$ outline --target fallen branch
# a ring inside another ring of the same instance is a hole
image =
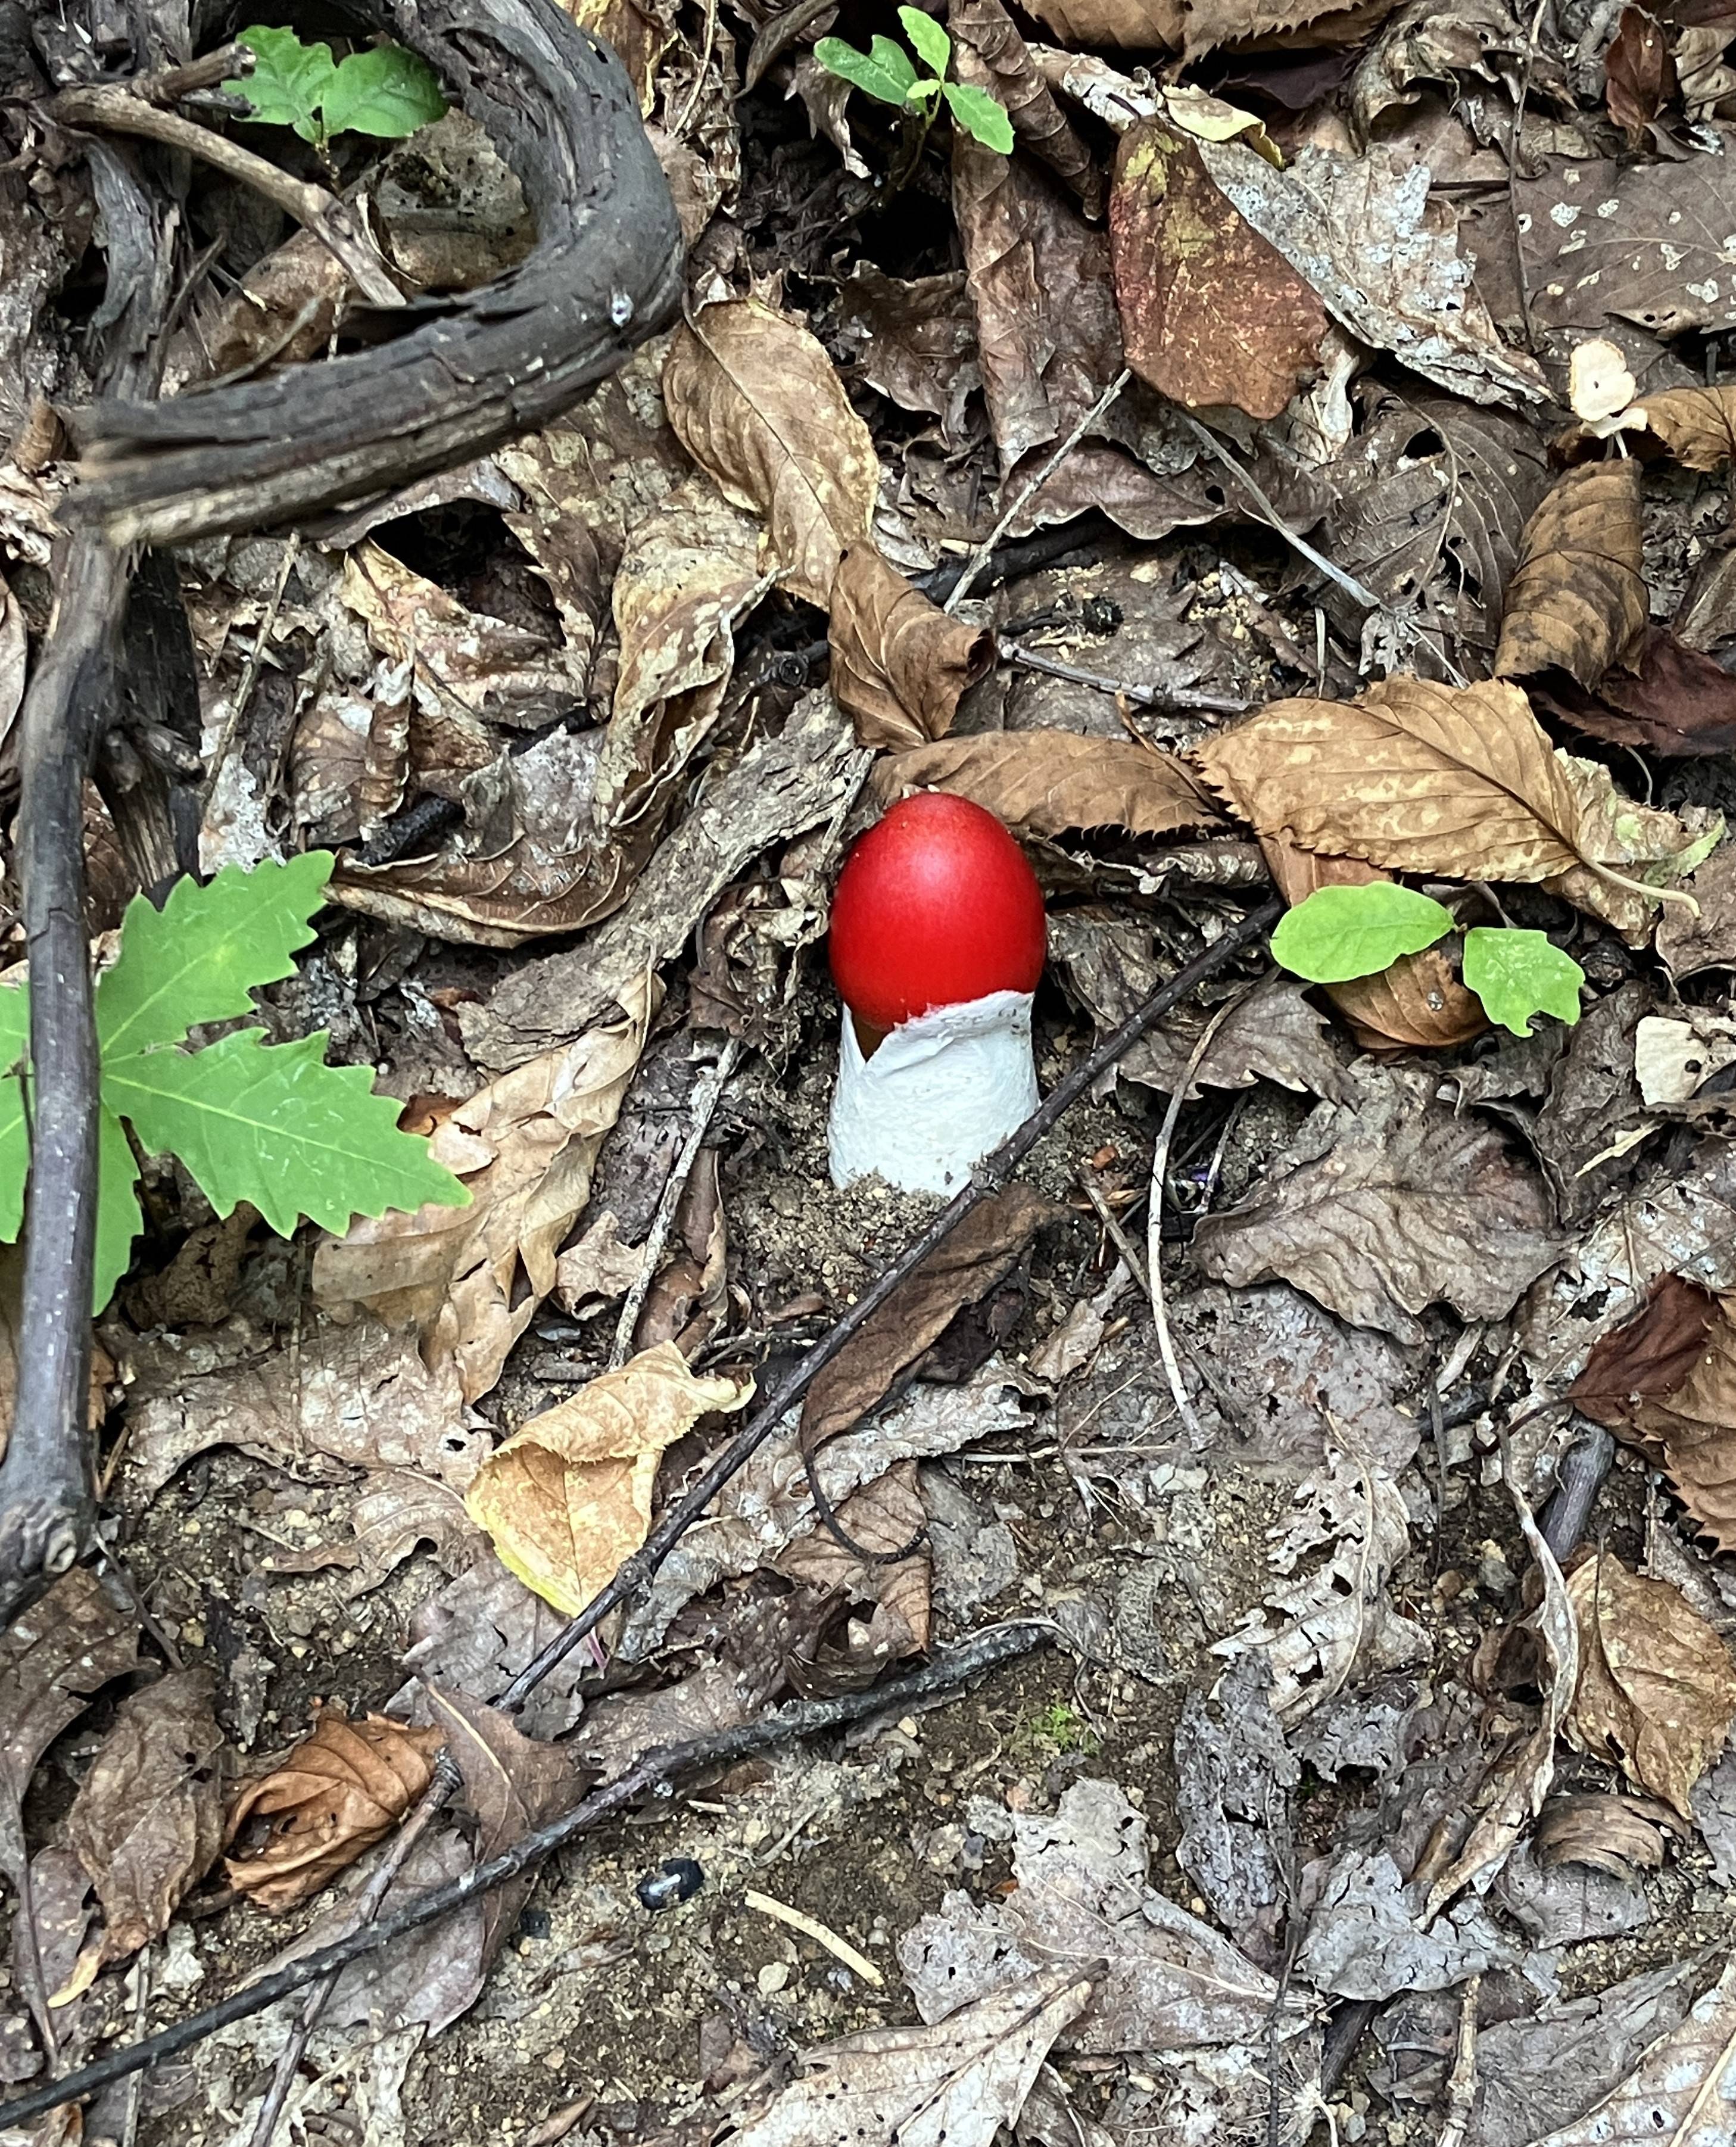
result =
[[[1020,1162],[1078,1099],[1167,1013],[1268,931],[1285,907],[1276,899],[1243,917],[1147,1000],[1058,1084],[1034,1113],[973,1173],[970,1181],[777,1386],[738,1435],[720,1451],[691,1489],[666,1513],[639,1551],[624,1563],[612,1580],[512,1682],[498,1704],[515,1710],[553,1669],[615,1609],[642,1593],[681,1537],[778,1427],[823,1370],[975,1208],[1004,1186]]]
[[[0,2106],[0,2131],[21,2124],[184,2051],[222,2028],[253,2014],[531,1869],[552,1853],[682,1774],[740,1762],[797,1739],[883,1714],[895,1714],[1033,1649],[1047,1639],[1047,1628],[1027,1624],[996,1627],[907,1677],[866,1691],[784,1706],[742,1725],[647,1754],[632,1769],[459,1878],[232,1993],[215,2005]]]

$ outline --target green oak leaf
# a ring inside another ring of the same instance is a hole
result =
[[[126,913],[119,957],[98,981],[95,1002],[98,1033],[105,1058],[123,1056],[160,1043],[178,1042],[196,1025],[253,1013],[252,990],[294,973],[293,955],[315,938],[308,920],[321,906],[334,861],[330,853],[317,851],[247,869],[228,865],[206,886],[186,877],[174,883],[160,912],[142,896],[133,898]]]
[[[220,87],[227,93],[244,99],[253,108],[247,116],[248,123],[285,125],[310,143],[321,139],[322,130],[317,116],[338,71],[328,46],[321,42],[306,46],[293,30],[255,26],[240,32],[237,40],[255,53],[255,67],[249,77],[224,82]]]
[[[1321,888],[1286,913],[1273,933],[1270,951],[1283,967],[1312,983],[1343,983],[1382,972],[1396,959],[1432,945],[1453,928],[1454,919],[1444,905],[1393,882]]]
[[[25,1189],[28,1179],[30,1152],[29,1129],[23,1081],[14,1074],[0,1079],[0,1243],[16,1243],[23,1224]]]
[[[323,98],[323,118],[331,136],[350,131],[388,139],[400,139],[441,118],[448,108],[437,76],[424,59],[400,46],[388,43],[352,54],[340,63]]]
[[[1580,1011],[1579,992],[1586,978],[1581,967],[1539,930],[1477,927],[1467,933],[1463,943],[1462,968],[1464,983],[1477,994],[1490,1019],[1522,1037],[1530,1033],[1531,1017],[1541,1013],[1553,1015],[1568,1026],[1577,1023]]]
[[[143,1224],[137,1190],[138,1164],[125,1130],[112,1110],[104,1106],[99,1120],[98,1214],[93,1299],[93,1310],[101,1311],[130,1265],[133,1243]]]
[[[873,38],[869,53],[865,54],[843,40],[830,37],[818,40],[814,48],[815,58],[824,68],[880,101],[901,108],[905,106],[917,80],[916,71],[908,54],[893,41],[881,35]]]
[[[912,48],[936,78],[944,78],[951,57],[952,42],[947,31],[930,16],[913,6],[902,5],[898,9],[898,18]]]
[[[423,1204],[465,1205],[471,1197],[453,1175],[429,1155],[425,1140],[398,1129],[398,1102],[373,1093],[372,1072],[365,1066],[328,1067],[323,1063],[324,1033],[268,1047],[260,1029],[234,1032],[198,1053],[159,1047],[104,1063],[103,1102],[130,1123],[148,1152],[176,1154],[220,1216],[227,1217],[241,1199],[251,1203],[279,1235],[289,1236],[303,1215],[337,1234],[344,1232],[354,1214],[378,1217],[389,1209],[413,1211]]]
[[[948,83],[944,85],[944,97],[956,122],[977,140],[998,154],[1010,155],[1013,146],[1013,131],[1007,109],[988,93],[973,86]]]

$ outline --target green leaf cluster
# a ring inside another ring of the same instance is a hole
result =
[[[132,1133],[148,1154],[178,1155],[221,1217],[248,1201],[280,1235],[289,1236],[302,1216],[341,1233],[354,1215],[467,1204],[470,1195],[417,1137],[398,1129],[398,1104],[373,1093],[368,1068],[326,1066],[323,1033],[273,1047],[259,1028],[234,1031],[199,1050],[182,1048],[190,1028],[253,1013],[252,990],[292,974],[294,954],[314,938],[309,920],[322,903],[333,858],[318,851],[248,871],[228,866],[208,884],[178,881],[160,912],[141,896],[127,910],[118,958],[97,983],[96,1014],[102,1063],[95,1305],[100,1309],[128,1266],[141,1222]],[[28,987],[0,987],[0,1241],[15,1241],[22,1225],[28,1166]]]
[[[1011,154],[1013,132],[1007,109],[985,90],[945,79],[952,53],[952,40],[944,28],[920,9],[905,4],[897,11],[911,47],[929,72],[920,76],[906,50],[885,36],[875,36],[866,54],[840,38],[825,38],[815,43],[815,57],[824,68],[881,102],[915,113],[927,128],[943,97],[955,121],[979,142],[1000,154]]]
[[[238,40],[256,55],[252,75],[223,83],[223,88],[251,103],[250,123],[288,126],[304,139],[321,148],[332,138],[347,131],[388,139],[401,139],[443,117],[448,108],[438,78],[420,56],[390,43],[353,53],[338,63],[325,43],[306,44],[291,30],[256,25],[240,33]]]
[[[1273,934],[1271,951],[1282,966],[1311,982],[1334,984],[1378,973],[1398,959],[1435,943],[1456,928],[1452,911],[1429,898],[1393,882],[1321,888],[1285,914]],[[1463,982],[1478,998],[1491,1020],[1523,1037],[1538,1013],[1550,1014],[1570,1025],[1578,1021],[1583,970],[1540,930],[1476,927],[1465,933],[1462,953]]]

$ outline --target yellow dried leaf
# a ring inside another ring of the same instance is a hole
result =
[[[823,346],[798,323],[755,298],[708,305],[675,333],[663,372],[663,393],[671,423],[687,450],[737,505],[763,514],[783,585],[818,607],[825,607],[844,549],[868,538],[881,472],[867,426],[852,407]]]
[[[1056,729],[979,734],[901,753],[880,763],[873,775],[875,790],[884,804],[918,786],[941,789],[969,798],[1022,832],[1045,835],[1105,825],[1150,836],[1221,825],[1221,818],[1188,765],[1174,755],[1125,739],[1109,739]]]
[[[1578,1749],[1618,1764],[1636,1787],[1662,1798],[1688,1819],[1691,1788],[1723,1747],[1736,1714],[1736,1669],[1720,1636],[1674,1586],[1632,1573],[1613,1553],[1592,1553],[1568,1576],[1568,1590],[1581,1634],[1581,1674],[1563,1731]]]
[[[1519,562],[1508,585],[1494,668],[1500,677],[1524,677],[1558,667],[1588,689],[1637,643],[1647,624],[1648,606],[1642,545],[1640,467],[1630,459],[1582,465],[1568,472],[1545,497],[1524,527]]]
[[[675,1344],[666,1342],[644,1351],[521,1428],[486,1461],[466,1497],[467,1509],[489,1535],[501,1559],[527,1584],[564,1614],[573,1615],[600,1590],[643,1541],[650,1526],[652,1494],[663,1452],[707,1413],[738,1411],[752,1396],[753,1382],[694,1376]]]

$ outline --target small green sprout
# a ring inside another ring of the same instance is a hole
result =
[[[983,89],[945,79],[952,53],[952,41],[945,28],[918,8],[904,4],[897,10],[909,43],[929,72],[921,75],[905,49],[885,36],[875,36],[867,53],[834,37],[819,39],[813,50],[823,68],[868,94],[912,116],[924,138],[943,98],[956,123],[989,149],[1003,155],[1012,153],[1014,134],[1007,109]]]
[[[293,30],[255,26],[240,32],[237,41],[253,52],[256,65],[248,78],[224,82],[223,90],[246,100],[253,108],[245,123],[288,126],[323,153],[332,137],[350,131],[389,140],[403,138],[443,117],[448,108],[434,73],[418,55],[389,43],[353,53],[339,63],[324,43],[304,44]]]

